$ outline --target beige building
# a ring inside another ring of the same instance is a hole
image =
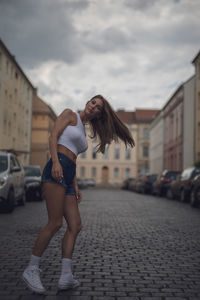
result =
[[[11,150],[16,152],[22,164],[29,164],[30,160],[31,132],[32,109],[32,105],[36,90],[24,73],[14,58],[1,40],[0,41],[0,150]]]
[[[133,148],[126,148],[123,142],[115,143],[113,142],[106,150],[105,154],[99,153],[95,154],[95,147],[98,143],[89,138],[90,132],[89,126],[86,126],[86,134],[88,138],[88,150],[78,156],[77,165],[77,177],[82,178],[92,178],[98,183],[120,184],[123,180],[129,177],[136,177],[137,173],[137,147]],[[125,123],[131,132],[137,146],[137,126],[134,122],[134,112],[117,111],[117,113],[119,118]]]
[[[31,155],[30,164],[33,165],[40,165],[40,166],[42,170],[44,166],[49,159],[50,158],[49,145],[49,135],[53,127],[56,117],[57,117],[55,113],[49,105],[48,105],[41,99],[37,96],[36,95],[33,104],[32,128]]]
[[[195,160],[194,158],[195,163],[200,161],[200,50],[197,55],[195,57],[192,62],[194,64],[195,68],[195,139],[194,154]]]
[[[161,110],[156,116],[152,122],[150,128],[150,149],[149,153],[150,173],[153,174],[160,174],[163,170],[163,161],[164,161],[163,157],[164,149],[163,151],[164,141],[164,126],[163,111]]]
[[[137,125],[138,130],[137,143],[136,148],[137,146],[137,175],[143,175],[147,173],[149,173],[150,169],[149,150],[150,146],[150,136],[149,134],[151,123],[153,119],[159,111],[160,110],[154,109],[136,109],[135,114],[135,122]]]

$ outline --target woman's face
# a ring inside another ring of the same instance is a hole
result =
[[[95,98],[87,102],[85,109],[85,111],[86,115],[89,120],[92,119],[93,119],[100,116],[102,112],[103,108],[103,102],[102,100],[98,98]]]

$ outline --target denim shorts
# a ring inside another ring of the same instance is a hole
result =
[[[65,188],[66,192],[66,195],[75,195],[75,191],[73,181],[74,177],[76,174],[76,164],[69,158],[64,154],[59,152],[58,153],[58,158],[61,165],[62,166],[63,174],[62,180],[59,182],[54,179],[51,174],[52,166],[52,159],[49,160],[43,169],[42,178],[41,177],[42,182],[49,182],[56,183],[61,185]]]

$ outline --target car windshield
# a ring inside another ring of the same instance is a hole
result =
[[[154,175],[150,175],[149,178],[150,182],[152,182],[156,180],[157,179],[157,175],[156,174]]]
[[[40,169],[35,167],[24,167],[25,175],[26,176],[38,176],[36,177],[41,176]]]
[[[165,174],[165,177],[168,178],[174,177],[175,178],[177,176],[178,172],[174,172],[176,171],[172,172],[174,171],[170,172],[169,172]]]
[[[1,173],[7,170],[8,168],[8,161],[7,156],[3,155],[0,155],[0,173]]]

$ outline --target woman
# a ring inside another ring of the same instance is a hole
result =
[[[119,137],[126,145],[134,146],[134,141],[128,129],[119,119],[105,98],[100,95],[97,95],[87,102],[84,111],[76,113],[69,109],[64,110],[56,120],[52,131],[49,140],[51,158],[46,165],[43,171],[42,178],[43,186],[48,214],[48,223],[40,233],[35,243],[28,267],[24,271],[22,277],[25,282],[30,289],[38,293],[45,293],[45,289],[41,283],[40,276],[39,262],[42,255],[54,234],[62,227],[63,215],[67,223],[67,230],[62,241],[62,266],[61,275],[58,284],[58,289],[66,289],[73,288],[79,285],[78,280],[74,279],[72,274],[71,267],[72,256],[76,238],[82,226],[78,205],[81,200],[81,194],[78,187],[76,179],[76,159],[78,154],[87,150],[88,146],[86,138],[84,125],[89,122],[93,134],[92,138],[98,138],[99,142],[97,152],[104,153],[106,145],[110,144],[113,140],[117,142]]]

